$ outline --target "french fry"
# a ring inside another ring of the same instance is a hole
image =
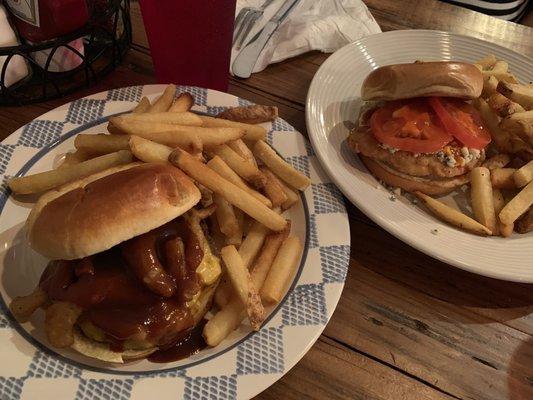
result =
[[[282,210],[286,210],[290,208],[299,201],[300,197],[299,194],[287,186],[283,181],[279,180],[278,181],[280,185],[281,185],[282,189],[287,197],[287,199],[281,206]]]
[[[525,110],[521,105],[513,101],[500,93],[496,92],[491,95],[488,100],[489,105],[500,117],[505,117],[518,112],[524,112]]]
[[[496,216],[490,176],[491,176],[489,169],[482,167],[476,167],[470,172],[471,184],[471,199],[473,212],[476,220],[488,228],[494,235],[498,235],[499,231]]]
[[[533,110],[529,110],[529,111],[522,112],[513,114],[504,119],[504,121],[507,120],[516,121],[520,120],[529,123],[533,123]]]
[[[477,64],[481,66],[483,70],[487,70],[492,69],[497,61],[497,60],[494,54],[489,54],[483,58],[476,61],[475,64]]]
[[[501,236],[506,237],[507,237],[511,236],[514,229],[514,223],[508,224],[504,224],[500,222],[500,230]]]
[[[44,306],[48,300],[48,296],[46,292],[38,286],[31,294],[25,296],[15,297],[12,301],[9,306],[10,310],[15,318],[20,322],[24,322],[28,321],[32,314],[40,307]]]
[[[227,237],[233,235],[237,232],[238,228],[238,222],[234,212],[233,206],[223,197],[220,194],[216,193],[213,196],[213,200],[217,207],[216,206],[215,214],[217,218],[218,224],[223,234]]]
[[[473,100],[472,104],[477,108],[480,113],[482,119],[490,130],[492,137],[498,148],[505,149],[509,148],[510,137],[509,134],[500,127],[500,119],[498,115],[492,111],[487,102],[481,98],[478,98]]]
[[[508,72],[499,72],[490,70],[486,71],[482,71],[482,72],[484,80],[486,80],[490,78],[490,76],[494,76],[498,82],[501,82],[518,83],[517,79],[516,78],[512,73]]]
[[[258,158],[275,174],[284,181],[294,188],[301,190],[305,190],[311,182],[309,178],[295,169],[285,161],[264,141],[257,141],[253,148],[254,155]]]
[[[488,98],[489,97],[493,94],[497,92],[498,79],[495,76],[491,75],[489,76],[484,78],[483,88],[481,96],[484,98]]]
[[[236,140],[242,137],[244,131],[234,128],[215,128],[195,127],[191,127],[196,130],[196,132],[200,139],[204,147],[214,147],[218,146],[223,145],[228,142]]]
[[[528,185],[523,188],[516,196],[509,201],[501,211],[499,215],[501,222],[508,225],[514,223],[521,215],[527,211],[529,207],[533,204],[533,180]]]
[[[247,140],[262,140],[266,138],[266,129],[259,125],[246,124],[213,117],[205,116],[199,116],[202,120],[205,127],[224,127],[235,128],[246,131],[243,138]]]
[[[533,180],[533,160],[514,172],[513,177],[515,183],[518,188],[522,187],[526,185]]]
[[[260,168],[260,169],[267,179],[267,181],[263,189],[268,198],[271,200],[273,207],[277,207],[280,206],[288,200],[288,198],[279,182],[277,178],[271,171],[264,167]]]
[[[490,76],[495,76],[499,81],[516,82],[516,78],[508,71],[508,63],[502,60],[498,60],[490,70],[483,70],[482,73],[485,79]]]
[[[432,213],[441,219],[461,229],[467,230],[476,234],[485,236],[486,235],[492,235],[492,232],[486,227],[475,220],[456,210],[423,193],[416,191],[415,194],[427,207]]]
[[[493,201],[495,214],[497,219],[498,229],[501,236],[506,237],[510,236],[513,230],[513,225],[506,225],[502,223],[499,219],[498,215],[505,205],[506,201],[502,193],[499,189],[493,189]]]
[[[114,135],[118,135],[125,134],[125,132],[124,132],[117,127],[111,122],[108,122],[107,129],[108,133]]]
[[[168,111],[173,102],[175,96],[176,88],[174,84],[169,84],[165,89],[163,93],[150,107],[147,112],[150,113],[156,113]]]
[[[112,122],[126,133],[138,136],[163,144],[175,147],[190,148],[197,151],[202,150],[204,146],[216,146],[232,140],[238,139],[244,132],[237,129],[229,128],[209,128],[158,123],[131,121],[125,121],[119,117]]]
[[[146,96],[143,96],[137,105],[137,106],[134,107],[132,111],[134,113],[144,113],[148,111],[150,109],[151,105],[150,101],[149,100]]]
[[[223,261],[226,267],[226,273],[227,281],[243,305],[248,303],[249,290],[250,276],[248,270],[244,265],[236,248],[232,245],[229,245],[222,248],[220,254]]]
[[[267,207],[253,196],[227,180],[223,178],[218,174],[202,163],[195,159],[188,153],[178,148],[173,151],[169,158],[170,162],[179,167],[191,177],[214,192],[219,194],[225,198],[229,203],[237,207],[256,220],[262,223],[272,230],[277,231],[283,230],[286,225],[286,221],[278,214]]]
[[[238,139],[227,143],[228,146],[233,150],[240,156],[245,159],[249,161],[257,168],[257,164],[255,158],[253,154],[249,148],[244,142],[242,139]]]
[[[131,151],[135,157],[142,161],[149,163],[156,162],[168,162],[168,158],[173,149],[169,147],[138,136],[131,136],[129,139],[129,144]]]
[[[220,118],[233,121],[251,124],[257,124],[265,122],[272,121],[278,117],[278,108],[274,106],[256,105],[248,105],[250,106],[232,107],[218,114],[215,118]]]
[[[492,187],[496,189],[512,189],[516,188],[515,182],[513,176],[516,170],[512,168],[497,168],[492,170],[490,175]]]
[[[234,299],[223,307],[208,321],[204,327],[202,334],[208,346],[214,347],[221,343],[226,337],[240,325],[246,314],[243,306],[239,299]]]
[[[505,199],[502,193],[499,189],[493,189],[492,194],[494,207],[496,215],[498,215],[501,210],[505,205]]]
[[[171,112],[186,112],[190,110],[194,104],[194,98],[190,93],[186,92],[185,92],[183,93],[182,93],[175,99],[173,103],[170,107],[168,111]]]
[[[251,275],[257,288],[258,287],[262,288],[266,278],[271,268],[273,262],[284,240],[288,238],[291,227],[291,221],[287,219],[287,226],[283,231],[275,233],[271,233],[266,236],[263,247],[262,248],[251,268]]]
[[[77,149],[84,150],[88,153],[99,155],[111,153],[116,151],[129,149],[129,136],[127,135],[90,134],[78,134],[75,139],[74,145]]]
[[[147,112],[151,105],[150,102],[147,97],[143,97],[135,107],[133,108],[132,113],[143,113]],[[121,130],[112,124],[112,122],[108,122],[107,129],[110,134],[125,134]]]
[[[127,121],[134,121],[168,124],[174,125],[195,126],[202,126],[202,121],[198,115],[191,112],[158,112],[160,113],[127,114],[117,117],[113,117],[113,119],[120,118]]]
[[[271,304],[278,303],[281,299],[291,276],[296,269],[301,255],[302,246],[299,238],[293,236],[285,239],[283,242],[269,271],[266,279],[261,289],[261,299]]]
[[[203,330],[203,336],[209,346],[216,346],[229,335],[232,331],[238,327],[245,316],[244,308],[240,300],[235,298],[230,301],[208,321]],[[250,273],[251,278],[253,283],[256,288],[262,287],[268,273],[275,257],[283,241],[288,235],[290,227],[278,233],[273,233],[267,236],[265,243]]]
[[[248,233],[242,242],[238,250],[245,267],[249,269],[264,243],[266,237],[270,230],[262,224],[256,221],[254,221]],[[216,289],[215,300],[217,306],[222,307],[228,303],[231,297],[231,286],[228,281],[222,281]]]
[[[248,270],[244,265],[240,256],[235,247],[231,245],[221,249],[221,256],[225,264],[227,274],[235,292],[243,305],[245,305],[250,323],[253,329],[257,331],[264,320],[265,315],[263,306],[257,289],[254,285]]]
[[[223,275],[222,279],[216,289],[214,296],[214,303],[221,309],[229,303],[234,295],[232,292],[232,286],[228,278]],[[225,245],[225,239],[223,243]]]
[[[60,165],[56,168],[59,169],[69,167],[80,163],[94,157],[95,156],[84,149],[79,149],[74,152],[70,152],[65,154],[64,158]]]
[[[490,158],[485,160],[482,165],[482,166],[491,170],[499,168],[504,168],[511,161],[509,155],[504,153],[499,153],[501,154],[497,154]]]
[[[287,198],[281,205],[281,209],[286,210],[293,206],[293,205],[299,201],[300,197],[293,189],[289,188],[286,184],[270,171],[268,170],[270,174],[268,178],[276,182],[284,193]]]
[[[213,149],[214,154],[218,155],[224,162],[242,178],[253,185],[254,187],[259,189],[263,188],[267,180],[261,171],[249,161],[240,156],[227,145],[220,145]]]
[[[510,82],[503,82],[499,81],[497,88],[497,91],[502,94],[506,97],[518,103],[527,110],[533,110],[533,89],[525,85],[509,83]]]
[[[55,301],[45,310],[45,330],[48,340],[54,347],[63,348],[71,346],[74,342],[73,329],[76,322],[83,310],[80,307],[73,303],[64,301]]]
[[[216,155],[207,163],[208,167],[232,183],[248,193],[257,199],[270,208],[272,207],[271,201],[260,193],[249,187],[235,172],[227,165],[225,161],[220,158],[220,157]]]
[[[39,193],[67,183],[90,175],[118,165],[126,164],[132,162],[132,153],[126,150],[122,150],[115,153],[112,153],[97,157],[87,161],[82,162],[67,168],[67,167],[26,176],[13,178],[7,182],[13,193],[24,194]]]
[[[516,232],[523,234],[533,231],[533,207],[530,207],[528,211],[519,218],[516,222]]]
[[[226,239],[226,245],[233,245],[239,248],[240,249],[239,245],[240,246],[242,242],[243,232],[244,216],[243,212],[239,209],[237,208],[233,208],[234,210],[235,216],[237,220],[238,228],[233,235],[227,236]]]
[[[121,131],[131,135],[139,136],[143,138],[174,147],[181,147],[197,151],[203,149],[203,145],[197,133],[198,127],[191,127],[159,123],[132,121],[128,121],[121,117],[113,117],[109,120]]]
[[[266,237],[270,230],[262,224],[256,221],[254,221],[248,233],[239,248],[239,253],[243,261],[244,265],[249,269],[253,261],[261,249],[265,241]]]
[[[513,114],[503,119],[500,124],[501,128],[514,135],[516,139],[522,140],[527,145],[529,150],[530,150],[533,145],[533,118],[529,119],[521,118],[522,115],[533,114],[531,110],[526,112]]]
[[[503,60],[497,60],[494,64],[490,70],[492,72],[496,74],[499,73],[503,73],[508,72],[508,67],[509,67],[507,62]]]

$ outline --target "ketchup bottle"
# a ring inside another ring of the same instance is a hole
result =
[[[46,41],[74,31],[80,28],[87,23],[89,16],[87,4],[85,0],[4,0],[14,18],[13,21],[17,29],[20,36],[33,43]]]

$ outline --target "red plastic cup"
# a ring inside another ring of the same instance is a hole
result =
[[[179,84],[204,87],[224,91],[228,89],[229,70],[236,0],[140,0],[142,14],[149,43],[157,80],[162,83],[170,82]]]

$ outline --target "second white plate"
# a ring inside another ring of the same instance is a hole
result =
[[[317,72],[311,84],[307,99],[306,114],[309,136],[319,159],[327,172],[345,195],[360,209],[382,227],[408,244],[433,257],[455,266],[481,275],[518,282],[533,282],[533,233],[523,235],[515,234],[510,238],[490,237],[479,237],[459,230],[440,222],[421,208],[412,204],[402,197],[391,202],[391,194],[376,181],[359,160],[347,147],[345,141],[357,116],[361,102],[360,89],[364,78],[373,70],[383,65],[410,62],[417,60],[433,61],[442,60],[474,61],[490,53],[509,62],[510,70],[523,82],[533,81],[533,60],[503,47],[477,39],[445,32],[417,30],[388,32],[367,37],[346,46],[328,58]],[[451,194],[445,201],[451,202],[465,200],[464,195]]]

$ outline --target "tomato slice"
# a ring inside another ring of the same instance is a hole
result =
[[[412,99],[410,100],[392,102],[376,110],[372,115],[370,121],[371,129],[374,136],[379,142],[393,148],[415,153],[431,153],[439,151],[454,138],[444,129],[432,108],[429,105],[426,99]]]
[[[434,110],[447,131],[463,144],[468,147],[481,150],[487,146],[491,140],[490,132],[483,123],[477,110],[471,105],[460,100],[454,99],[433,97],[429,99],[429,103]]]

